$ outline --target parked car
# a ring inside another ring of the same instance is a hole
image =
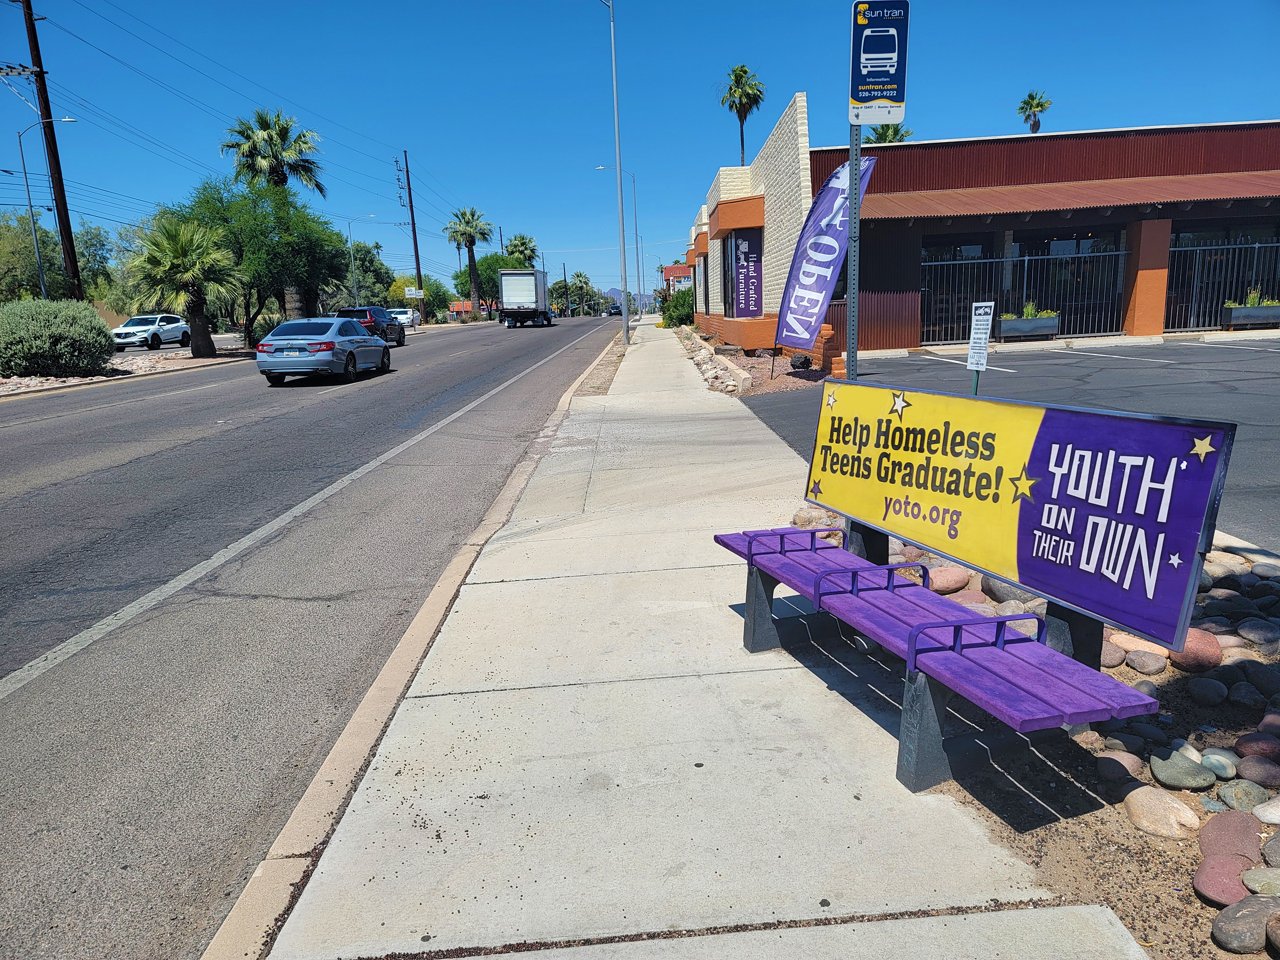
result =
[[[112,330],[116,351],[121,352],[130,346],[145,347],[152,350],[159,349],[163,343],[179,343],[182,347],[190,346],[190,326],[180,317],[173,315],[141,315],[132,317],[122,325]]]
[[[607,314],[609,316],[622,316],[622,309],[620,305],[613,304],[608,307]]]
[[[403,327],[417,329],[422,321],[419,312],[415,309],[396,308],[387,310],[389,314],[400,322]]]
[[[403,346],[405,341],[404,326],[385,308],[378,306],[362,306],[342,308],[337,311],[338,318],[355,319],[368,331],[397,346]]]
[[[391,364],[389,343],[373,334],[353,318],[313,318],[287,321],[274,328],[256,347],[256,361],[259,372],[264,375],[271,386],[280,386],[288,376],[340,375],[348,382],[353,382],[359,372],[371,370],[380,374],[389,371]]]

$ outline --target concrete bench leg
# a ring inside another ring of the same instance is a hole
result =
[[[779,648],[782,642],[772,613],[773,597],[779,581],[750,564],[747,569],[746,604],[744,628],[744,647],[750,653]]]
[[[904,693],[897,765],[897,779],[912,792],[918,792],[952,779],[950,762],[944,749],[943,726],[947,705],[952,695],[951,690],[917,670],[907,675]]]

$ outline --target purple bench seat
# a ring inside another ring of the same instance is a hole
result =
[[[775,529],[716,535],[715,541],[748,562],[748,617],[746,643],[753,650],[776,646],[776,629],[770,628],[772,592],[779,582],[787,585],[814,605],[907,662],[909,692],[919,673],[960,696],[1020,733],[1154,713],[1159,705],[1152,698],[1043,644],[1045,624],[1034,616],[984,617],[928,589],[928,570],[919,564],[878,566],[819,538],[819,530]],[[902,575],[902,566],[921,572],[923,584]],[[1009,626],[1016,621],[1035,626],[1034,635]]]

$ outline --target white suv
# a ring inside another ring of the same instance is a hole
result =
[[[395,309],[389,309],[388,313],[395,318],[406,328],[412,328],[416,329],[420,324],[421,320],[419,312],[415,310],[400,308]]]
[[[123,325],[112,330],[117,353],[123,351],[126,347],[133,346],[145,347],[153,350],[158,349],[165,343],[178,343],[184,347],[189,346],[191,337],[188,324],[180,317],[173,315],[139,315],[131,318]]]

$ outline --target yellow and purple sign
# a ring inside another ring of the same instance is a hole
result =
[[[1182,647],[1195,598],[1204,550],[1209,547],[1234,435],[1234,424],[1028,404],[827,380],[808,479],[807,499],[886,533],[948,557],[1174,649]]]

